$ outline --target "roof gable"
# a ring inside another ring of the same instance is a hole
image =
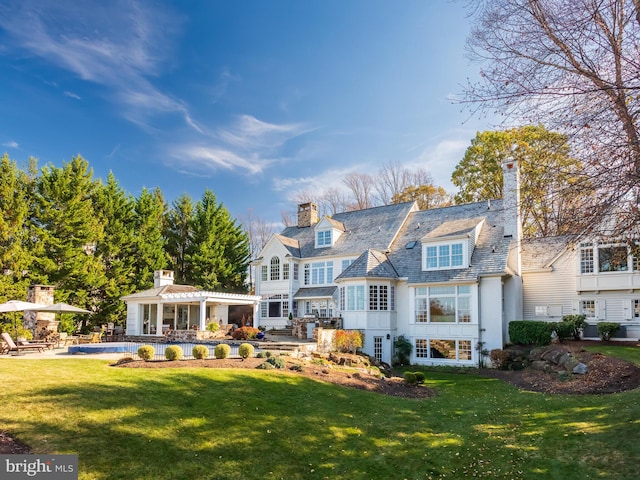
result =
[[[344,280],[348,278],[370,278],[372,277],[398,279],[398,274],[385,253],[373,249],[369,249],[364,252],[341,273],[335,280]]]

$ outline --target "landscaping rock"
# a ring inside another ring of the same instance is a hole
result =
[[[537,360],[532,362],[531,363],[531,367],[532,369],[541,371],[545,372],[549,372],[551,369],[550,365],[545,361],[543,360]]]
[[[573,369],[572,372],[575,374],[579,374],[583,375],[587,373],[588,372],[588,368],[586,364],[582,363],[578,363]]]

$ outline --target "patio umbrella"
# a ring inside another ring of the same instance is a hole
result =
[[[28,310],[43,312],[66,313],[77,313],[88,314],[92,313],[91,311],[74,306],[63,302],[60,302],[55,304],[46,306],[39,305],[37,308],[29,308]]]
[[[33,310],[45,307],[45,305],[40,304],[36,303],[23,301],[19,300],[11,300],[5,303],[0,304],[0,313],[17,312],[20,311],[33,311]],[[17,322],[16,323],[15,313],[14,314],[14,330],[15,330]]]

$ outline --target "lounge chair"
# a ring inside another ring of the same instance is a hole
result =
[[[8,333],[4,332],[1,335],[8,348],[6,350],[6,354],[13,351],[19,354],[22,351],[27,351],[38,350],[39,352],[43,352],[49,346],[45,344],[34,344],[20,345],[16,345],[11,337]]]
[[[101,340],[102,332],[95,332],[90,334],[84,335],[78,335],[78,339],[80,344],[93,343],[101,343]]]

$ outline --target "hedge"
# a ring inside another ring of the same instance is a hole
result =
[[[550,344],[553,325],[543,321],[521,320],[517,321],[513,321],[509,323],[509,336],[512,343],[524,345],[546,345]]]

